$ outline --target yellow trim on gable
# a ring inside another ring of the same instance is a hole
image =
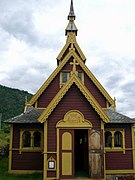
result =
[[[29,106],[34,104],[38,98],[49,85],[51,82],[56,76],[68,61],[72,55],[74,51],[72,49],[66,56],[62,62],[60,64],[53,72],[49,77],[40,88],[36,93],[27,104]]]
[[[74,56],[74,57],[78,63],[79,63],[81,67],[92,81],[93,81],[96,86],[108,101],[113,107],[114,105],[114,101],[105,89],[93,74],[81,60],[78,55],[73,52]]]
[[[59,54],[57,58],[57,60],[61,60],[62,57],[64,53],[70,44],[70,42],[66,43],[65,45]]]
[[[45,110],[43,112],[39,118],[38,121],[42,123],[46,121],[46,120],[52,112],[57,105],[61,100],[66,93],[69,89],[73,83],[75,83],[82,93],[92,106],[99,115],[103,121],[107,123],[108,121],[109,123],[109,118],[105,113],[98,103],[92,95],[88,90],[81,82],[78,78],[74,72],[67,82],[60,90],[52,100]]]
[[[28,105],[33,105],[36,101],[38,98],[49,85],[51,82],[56,76],[68,61],[69,60],[72,55],[80,65],[85,72],[88,76],[94,83],[104,96],[112,106],[114,106],[114,102],[113,100],[104,88],[100,83],[95,77],[92,73],[86,66],[79,57],[74,51],[75,50],[71,50],[66,56],[60,64],[54,71],[46,81],[40,88],[37,92],[27,104]]]
[[[74,33],[73,32],[69,32],[71,33],[68,33],[66,43],[65,45],[59,54],[57,58],[57,60],[61,60],[62,57],[65,52],[70,44],[74,45],[80,55],[81,58],[84,62],[86,59],[86,58],[78,44],[76,40],[76,37]]]

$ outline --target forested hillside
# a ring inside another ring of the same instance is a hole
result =
[[[2,112],[2,121],[3,121],[10,118],[20,114],[24,111],[25,98],[27,95],[28,101],[32,96],[32,94],[30,94],[26,91],[24,91],[20,90],[7,87],[0,85],[0,115]]]

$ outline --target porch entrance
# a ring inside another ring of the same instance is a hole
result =
[[[71,110],[65,114],[64,119],[59,121],[56,126],[57,128],[57,135],[58,133],[57,140],[58,145],[57,152],[57,166],[58,168],[57,173],[57,177],[63,179],[83,178],[98,179],[100,179],[104,177],[104,160],[103,139],[103,134],[102,130],[98,131],[94,130],[92,125],[91,122],[85,119],[82,113],[76,110]]]
[[[75,164],[75,177],[88,177],[88,171],[89,173],[88,166],[89,168],[88,163],[88,130],[86,129],[76,129],[74,130],[75,136],[74,135],[75,140],[74,138],[75,148],[75,162],[74,160]]]

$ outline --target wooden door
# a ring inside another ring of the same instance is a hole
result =
[[[88,152],[89,156],[89,175],[91,178],[100,179],[98,178],[103,178],[104,176],[104,159],[103,142],[103,133],[102,131],[100,132],[93,130],[89,130],[88,133],[88,144],[89,154]]]
[[[73,159],[74,155],[74,130],[60,130],[60,157],[59,155],[60,159],[60,177],[63,178],[70,178],[74,177],[74,157]]]

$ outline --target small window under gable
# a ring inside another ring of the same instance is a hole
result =
[[[81,82],[82,80],[82,72],[78,72],[78,77],[80,80]]]
[[[64,71],[60,73],[60,87],[61,87],[67,82],[70,77],[70,72],[69,72]],[[84,83],[84,73],[82,72],[77,72],[79,80],[83,83]]]
[[[62,72],[62,84],[65,84],[69,78],[70,74],[69,72]]]

